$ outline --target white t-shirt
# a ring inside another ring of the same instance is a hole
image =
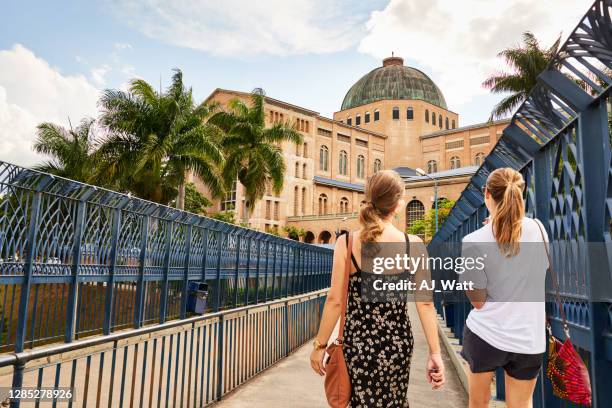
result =
[[[507,257],[500,252],[494,237],[490,223],[464,237],[462,242],[462,256],[483,256],[485,268],[469,270],[462,274],[461,279],[474,282],[474,288],[486,289],[487,300],[481,309],[470,310],[466,323],[470,330],[489,344],[503,351],[526,354],[534,354],[543,353],[546,349],[545,324],[545,280],[548,262],[538,222],[525,216],[522,223],[521,245],[519,253],[512,257]]]

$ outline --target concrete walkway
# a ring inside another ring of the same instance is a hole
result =
[[[312,347],[310,343],[303,346],[290,356],[251,380],[223,398],[215,407],[232,408],[264,408],[287,407],[302,408],[327,407],[323,389],[323,378],[313,373],[309,364],[309,355]],[[413,355],[409,389],[410,408],[458,408],[467,407],[467,397],[448,355],[442,346],[443,356],[447,373],[447,383],[443,390],[433,391],[425,379],[425,365],[427,357],[427,347],[415,306],[410,304],[410,313],[414,337],[414,351]]]

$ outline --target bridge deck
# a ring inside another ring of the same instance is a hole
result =
[[[249,408],[300,407],[327,407],[323,390],[323,379],[312,372],[308,361],[311,345],[307,344],[288,357],[256,377],[225,397],[214,406],[221,408],[236,408],[248,406]],[[411,408],[458,408],[467,406],[467,398],[463,388],[444,348],[443,355],[447,372],[447,383],[443,391],[433,391],[425,379],[424,371],[427,354],[427,345],[414,305],[410,305],[410,313],[414,335],[415,345],[412,363],[409,391],[409,400]]]

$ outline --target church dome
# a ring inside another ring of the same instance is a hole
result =
[[[390,57],[383,60],[383,66],[371,71],[356,82],[348,91],[342,103],[341,110],[345,110],[366,104],[382,100],[422,100],[447,110],[446,101],[441,91],[433,81],[425,74],[419,70],[403,65],[403,59],[399,57]]]

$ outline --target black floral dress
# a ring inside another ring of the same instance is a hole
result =
[[[397,407],[408,407],[407,391],[409,381],[410,365],[413,348],[413,337],[406,302],[380,302],[362,301],[361,292],[362,272],[353,256],[353,262],[357,272],[350,277],[349,282],[344,337],[345,346],[344,351],[352,387],[350,407],[354,408]],[[407,251],[409,243],[406,235]]]

